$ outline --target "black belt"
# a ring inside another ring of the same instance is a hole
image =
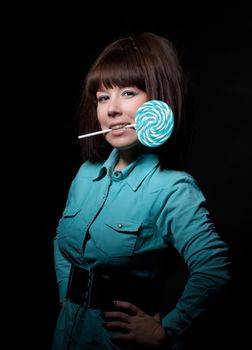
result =
[[[76,265],[73,265],[71,270],[68,287],[67,296],[67,300],[80,305],[86,304],[88,308],[97,308],[103,310],[108,310],[113,308],[113,301],[116,300],[127,301],[136,305],[149,314],[153,314],[161,309],[159,304],[161,291],[158,282],[144,278],[136,278],[135,276],[121,272],[99,273],[90,271]]]

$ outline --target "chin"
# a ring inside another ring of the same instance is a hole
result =
[[[122,151],[131,150],[136,148],[140,146],[138,145],[141,145],[138,140],[133,143],[127,144],[116,144],[112,145],[112,146],[120,151]]]
[[[107,140],[108,144],[109,142],[111,146],[119,150],[127,150],[133,148],[137,145],[139,144],[139,143],[138,139],[131,139],[131,140],[121,137],[117,139],[108,137]]]

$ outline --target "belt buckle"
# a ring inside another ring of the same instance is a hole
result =
[[[99,274],[93,273],[92,275],[90,288],[89,289],[89,301],[88,308],[97,308],[103,310],[111,310],[113,307],[113,301],[117,299],[119,295],[118,294],[118,286],[115,279],[109,275]]]

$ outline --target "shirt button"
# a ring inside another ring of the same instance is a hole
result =
[[[123,225],[120,223],[116,226],[118,226],[118,228],[122,228]]]

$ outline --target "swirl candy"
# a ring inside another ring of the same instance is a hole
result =
[[[171,135],[173,131],[174,127],[174,117],[173,112],[169,106],[165,102],[158,100],[151,100],[144,103],[137,111],[135,115],[136,131],[139,141],[144,145],[150,147],[157,147],[163,144]]]

